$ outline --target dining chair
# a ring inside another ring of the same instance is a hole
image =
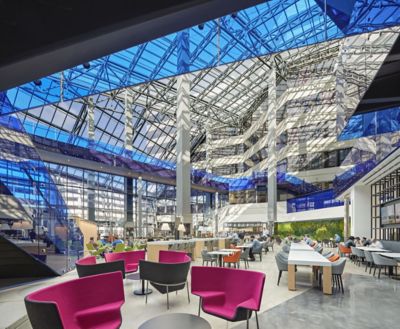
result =
[[[232,254],[233,255],[225,256],[223,258],[223,266],[225,266],[225,264],[228,264],[229,268],[230,267],[232,263],[235,268],[240,268],[240,264],[241,250],[237,250],[237,251]]]
[[[372,268],[375,267],[374,261],[372,256],[372,252],[365,250],[364,249],[364,253],[366,262],[365,273],[367,270],[369,266],[370,270],[369,268],[369,274],[371,274]]]
[[[275,255],[275,258],[276,262],[279,272],[277,285],[279,286],[280,281],[282,274],[283,271],[288,271],[288,254],[282,251]]]
[[[244,262],[245,268],[248,269],[249,267],[249,256],[250,248],[245,248],[242,252],[240,256],[240,260]]]
[[[378,280],[380,277],[382,267],[383,268],[389,267],[393,267],[395,269],[395,273],[397,276],[397,261],[394,259],[387,258],[382,256],[379,253],[375,252],[371,252],[372,256],[375,266],[373,275],[375,276],[376,270],[378,267]]]

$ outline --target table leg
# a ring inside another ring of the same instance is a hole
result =
[[[145,282],[146,281],[142,280],[142,288],[140,289],[134,290],[134,294],[137,295],[147,295],[152,293],[152,289],[145,289]]]
[[[332,293],[332,270],[331,266],[324,266],[323,269],[323,293],[331,295]]]
[[[288,264],[288,289],[292,291],[294,291],[296,290],[296,286],[295,269],[295,265]]]

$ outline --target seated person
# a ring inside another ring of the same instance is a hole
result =
[[[371,243],[371,241],[365,237],[363,237],[361,241],[362,245],[365,246],[369,246]]]
[[[115,235],[114,240],[112,243],[112,247],[114,247],[118,244],[122,244],[125,242],[117,236],[116,237]]]
[[[251,261],[255,261],[255,258],[253,252],[253,248],[257,249],[260,248],[261,244],[260,241],[255,238],[256,237],[252,235],[251,238],[251,245],[252,245],[249,251],[249,256]]]
[[[356,247],[362,247],[363,245],[360,238],[358,237],[356,237],[354,242],[355,242]]]
[[[345,243],[344,242],[345,247],[349,248],[352,247],[356,247],[356,245],[354,241],[354,237],[352,236],[351,235]]]
[[[336,244],[340,243],[341,239],[341,236],[340,235],[336,233],[334,237],[335,242]]]
[[[90,244],[97,250],[99,246],[94,240],[94,237],[90,237],[90,239],[89,244]]]

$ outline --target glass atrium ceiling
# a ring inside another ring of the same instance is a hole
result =
[[[330,0],[272,0],[239,12],[208,22],[200,27],[190,28],[190,62],[186,70],[191,72],[246,59],[253,58],[343,37],[393,26],[399,23],[400,17],[399,1],[350,0],[346,1]],[[88,70],[82,66],[75,67],[42,79],[38,82],[29,83],[7,91],[7,96],[12,104],[10,111],[24,110],[51,103],[79,98],[169,77],[185,71],[178,67],[177,48],[180,33],[175,33],[92,61]]]
[[[347,85],[347,96],[353,100],[347,110],[351,112],[366,89],[397,36],[398,30],[394,28],[350,37],[283,52],[275,55],[255,58],[198,71],[190,74],[191,84],[191,101],[192,147],[202,143],[207,127],[216,130],[223,128],[233,129],[239,133],[246,127],[246,123],[267,96],[267,80],[272,64],[277,68],[277,82],[285,87],[303,84],[309,70],[316,70],[328,80],[336,79],[339,56],[345,55],[343,60],[344,78]],[[176,79],[172,77],[124,89],[107,92],[92,96],[95,107],[95,140],[121,149],[124,145],[125,96],[128,92],[134,103],[133,119],[134,135],[133,146],[136,151],[163,160],[175,162],[175,143]],[[29,110],[18,114],[29,131],[35,131],[35,126],[39,125],[46,130],[51,127],[45,134],[52,139],[58,139],[58,134],[64,132],[78,136],[87,137],[87,114],[88,98],[82,98],[71,101],[66,101]],[[309,97],[318,94],[319,90],[312,87],[311,81],[307,80],[310,86],[307,91],[303,90],[292,94],[281,107],[281,119],[291,114],[290,108],[297,107]],[[318,118],[322,120],[336,120],[336,108],[331,108],[326,117]],[[345,113],[344,120],[350,115]]]

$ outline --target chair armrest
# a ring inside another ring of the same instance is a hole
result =
[[[237,308],[243,308],[251,310],[258,311],[259,309],[258,305],[257,307],[257,302],[252,298],[249,299],[237,305]]]
[[[192,294],[196,295],[204,299],[205,300],[216,299],[221,297],[225,297],[225,292],[217,291],[192,291]]]

